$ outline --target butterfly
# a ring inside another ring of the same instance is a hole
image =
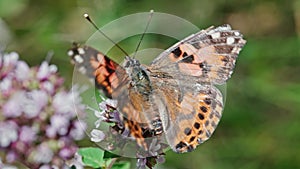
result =
[[[139,60],[126,56],[122,65],[120,65],[112,60],[104,54],[89,46],[81,46],[76,44],[67,52],[73,62],[77,65],[80,72],[94,79],[97,86],[107,98],[117,100],[117,108],[124,118],[124,125],[130,131],[130,135],[137,140],[138,144],[147,149],[147,145],[145,142],[144,128],[151,129],[153,136],[159,136],[163,134],[168,144],[173,151],[180,153],[193,151],[200,144],[209,139],[216,128],[221,118],[224,105],[222,93],[216,86],[224,84],[231,77],[239,53],[247,41],[243,40],[243,35],[237,30],[232,30],[229,24],[216,27],[210,27],[191,35],[172,46],[163,52],[154,59],[150,65],[141,64]]]

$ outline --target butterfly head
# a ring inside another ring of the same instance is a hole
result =
[[[144,94],[151,91],[150,81],[147,69],[146,70],[145,66],[141,65],[139,61],[135,59],[128,57],[126,57],[123,66],[128,74],[130,79],[130,83],[132,87],[136,88],[138,92],[140,92]]]

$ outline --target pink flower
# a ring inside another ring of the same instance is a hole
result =
[[[69,125],[70,121],[69,123],[69,118],[66,118],[66,116],[60,115],[53,115],[50,120],[51,127],[55,129],[56,133],[59,135],[63,135],[67,134]]]
[[[3,115],[6,117],[19,117],[22,113],[23,112],[22,107],[23,102],[25,98],[25,92],[23,91],[17,91],[12,95],[4,105],[3,108]]]
[[[9,77],[5,78],[0,82],[0,91],[3,92],[4,95],[6,95],[7,91],[8,93],[11,88],[12,84],[12,79]]]
[[[46,105],[48,101],[48,97],[46,92],[41,90],[34,90],[30,92],[26,92],[25,96],[26,96],[23,102],[23,107],[22,105],[25,114],[28,118],[32,118],[37,116],[40,113],[44,106],[46,106]]]
[[[59,92],[55,94],[53,101],[53,106],[55,109],[56,113],[63,114],[68,114],[74,111],[74,104],[73,100],[72,93],[67,93],[63,91],[64,92]],[[70,115],[74,117],[74,115],[76,116],[76,114],[71,114]]]
[[[40,80],[42,80],[46,79],[52,74],[57,72],[57,67],[54,65],[49,65],[48,62],[44,61],[39,68],[37,74],[37,78]]]
[[[59,153],[59,156],[63,158],[64,159],[68,159],[70,158],[76,153],[77,149],[76,147],[72,146],[67,146],[63,148],[62,148]]]
[[[20,81],[23,81],[28,79],[30,75],[30,69],[26,62],[22,61],[19,61],[17,64],[16,70],[15,71],[16,75],[16,79]]]
[[[0,56],[3,58],[3,62],[1,67],[2,71],[2,74],[5,75],[6,75],[12,71],[10,70],[13,70],[18,62],[19,55],[15,52],[12,52],[8,54],[4,54],[4,56]]]
[[[4,147],[4,148],[9,146],[10,144],[18,139],[17,126],[18,125],[14,122],[12,121],[9,121],[5,122],[0,122],[0,147]]]
[[[70,136],[75,140],[79,140],[83,138],[85,136],[85,132],[83,131],[85,131],[87,127],[86,123],[78,121],[76,121],[73,123],[73,127],[70,132]]]
[[[105,137],[105,135],[103,131],[97,129],[93,129],[90,134],[91,134],[91,141],[94,142],[101,142]]]
[[[27,126],[22,126],[22,129],[21,127],[19,137],[20,141],[30,143],[36,139],[36,130],[31,127]]]
[[[16,152],[12,151],[11,151],[7,153],[6,157],[6,161],[10,163],[12,163],[16,161],[18,156]]]
[[[52,159],[54,155],[54,153],[52,149],[45,143],[44,143],[40,145],[35,150],[30,153],[28,158],[33,162],[38,163],[49,163]]]
[[[44,61],[40,67],[30,67],[23,61],[18,60],[18,56],[16,53],[4,54],[0,53],[0,85],[1,105],[2,113],[0,113],[0,148],[6,158],[4,162],[7,163],[18,161],[24,164],[29,168],[62,168],[66,167],[65,160],[69,160],[76,153],[77,146],[73,139],[78,140],[83,139],[86,126],[84,122],[79,123],[77,116],[83,118],[84,107],[81,101],[79,92],[75,92],[65,89],[63,85],[63,79],[56,74],[58,68],[54,65],[50,65]],[[0,159],[0,169],[7,165],[2,164]]]

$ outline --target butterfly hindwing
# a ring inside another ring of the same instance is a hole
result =
[[[223,101],[222,96],[219,90],[215,87],[211,85],[194,85],[193,88],[188,87],[184,89],[184,93],[182,97],[179,102],[173,101],[179,96],[172,90],[166,90],[162,91],[163,96],[165,100],[163,101],[166,105],[166,109],[161,109],[161,117],[166,117],[162,119],[166,139],[171,148],[176,152],[188,152],[194,150],[196,147],[198,145],[209,139],[212,134],[217,126],[222,115],[223,105]]]

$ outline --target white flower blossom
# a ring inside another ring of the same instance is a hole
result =
[[[90,134],[91,134],[91,141],[94,142],[101,142],[105,137],[105,135],[103,131],[95,129],[93,129]]]
[[[7,121],[9,122],[0,122],[0,147],[5,147],[9,146],[12,142],[16,141],[18,137],[17,129],[17,125],[13,122],[11,121]]]

